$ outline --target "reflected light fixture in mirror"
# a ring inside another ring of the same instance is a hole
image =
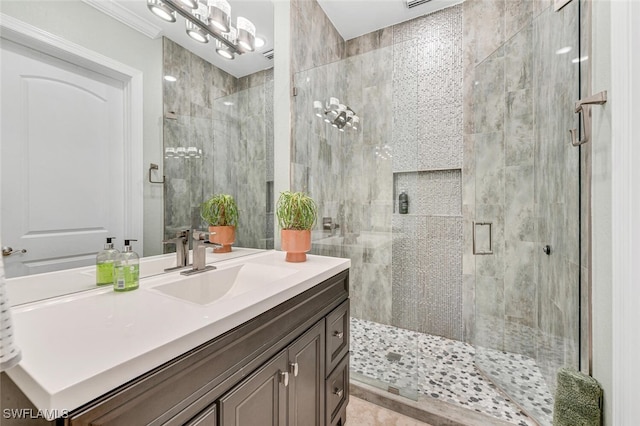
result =
[[[186,19],[186,30],[188,35],[195,40],[202,43],[207,43],[210,37],[216,39],[216,52],[221,56],[227,59],[234,59],[236,54],[242,54],[256,51],[256,26],[248,19],[239,15],[236,21],[237,26],[235,29],[231,24],[231,5],[225,0],[201,0],[197,2],[193,0],[166,0],[162,2],[158,0],[147,0],[147,6],[155,15],[166,21],[175,22],[177,13]],[[261,38],[257,46],[263,46],[266,41]]]

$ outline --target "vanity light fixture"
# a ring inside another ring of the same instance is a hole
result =
[[[193,39],[201,43],[208,43],[209,39],[208,38],[208,34],[197,25],[190,21],[185,21],[186,25],[186,31],[189,36]]]
[[[322,118],[324,121],[340,131],[344,132],[344,130],[349,128],[353,130],[358,130],[360,119],[350,107],[340,103],[339,98],[331,97],[323,103],[322,101],[313,101],[313,108],[315,116]]]
[[[250,20],[244,17],[237,17],[236,26],[231,25],[231,7],[227,0],[147,0],[147,6],[155,15],[168,22],[175,22],[177,13],[186,20],[186,30],[188,35],[195,40],[202,43],[207,43],[211,37],[216,41],[215,49],[218,54],[227,59],[234,59],[236,55],[254,51],[266,44],[264,38],[256,38],[256,27]]]
[[[208,0],[209,13],[211,25],[218,30],[223,33],[229,32],[231,27],[230,23],[231,9],[230,4],[225,0]]]
[[[224,46],[218,41],[216,41],[216,45],[217,45],[216,49],[216,53],[226,59],[233,60],[235,57],[233,53],[231,52]]]
[[[183,6],[184,6],[191,9],[197,9],[198,5],[198,4],[197,0],[180,0]]]
[[[235,59],[234,53],[229,50],[228,46],[219,41],[216,41],[216,53],[226,59],[231,60]],[[235,45],[237,37],[237,31],[235,27],[231,26],[229,32],[224,34],[223,36],[226,40]]]
[[[238,44],[243,50],[248,51],[255,51],[255,36],[256,30],[255,26],[252,22],[247,19],[243,17],[237,17],[237,31],[238,29],[237,38]]]
[[[162,2],[158,0],[147,0],[147,6],[151,12],[160,18],[168,22],[176,22],[176,15],[174,11]]]

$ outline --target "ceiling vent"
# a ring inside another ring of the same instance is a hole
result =
[[[264,52],[263,51],[263,55],[266,59],[271,60],[274,58],[274,51],[272,48],[271,50]]]
[[[407,6],[410,9],[419,6],[428,2],[432,0],[406,0]]]

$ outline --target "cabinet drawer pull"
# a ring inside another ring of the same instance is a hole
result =
[[[339,339],[342,339],[344,335],[344,333],[342,332],[334,331],[333,336]]]
[[[343,389],[341,389],[335,388],[333,392],[338,398],[342,398],[343,393]]]
[[[280,382],[286,387],[288,386],[289,382],[289,373],[287,372],[280,372]]]
[[[296,363],[290,363],[290,373],[293,374],[294,377],[297,377],[298,375],[298,371],[299,369],[297,361]]]

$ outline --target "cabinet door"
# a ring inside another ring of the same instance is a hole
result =
[[[286,389],[289,379],[287,356],[287,352],[283,351],[268,363],[246,379],[220,399],[220,423],[224,426],[273,426],[286,425],[286,396]]]
[[[289,408],[289,426],[325,426],[324,393],[325,363],[325,324],[324,319],[317,323],[290,346],[288,351],[289,355],[289,370],[291,379],[288,392]]]

